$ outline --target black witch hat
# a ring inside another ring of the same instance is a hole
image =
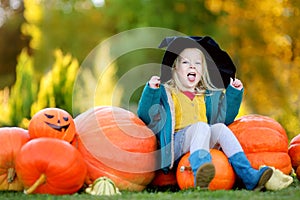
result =
[[[206,60],[211,81],[218,88],[227,88],[230,82],[230,78],[235,78],[236,68],[229,55],[219,47],[219,46],[211,37],[207,36],[202,37],[194,36],[176,36],[172,37],[167,37],[163,40],[159,46],[159,48],[167,47],[162,60],[161,73],[161,81],[165,82],[171,79],[171,69],[175,60],[180,53],[186,48],[198,48],[204,53]]]

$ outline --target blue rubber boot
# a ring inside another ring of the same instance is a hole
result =
[[[239,152],[233,155],[234,156],[229,157],[229,161],[233,168],[235,172],[242,180],[248,190],[259,190],[263,189],[266,183],[271,177],[273,173],[272,169],[268,167],[264,167],[258,170],[254,169],[251,165],[244,152]]]
[[[197,150],[190,155],[189,159],[194,176],[195,184],[196,188],[198,186],[202,189],[207,189],[209,185],[210,181],[211,182],[215,175],[215,168],[213,164],[212,163],[212,158],[209,152],[205,150]]]

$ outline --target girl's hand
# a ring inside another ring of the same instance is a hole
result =
[[[239,90],[242,90],[243,89],[243,85],[241,81],[238,79],[236,77],[234,81],[231,77],[230,79],[230,85],[231,85],[235,88]]]
[[[152,76],[150,80],[149,79],[149,84],[150,88],[155,88],[153,89],[158,88],[159,88],[161,82],[160,81],[160,77],[156,76]]]

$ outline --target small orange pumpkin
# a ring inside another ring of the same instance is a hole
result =
[[[240,143],[243,149],[253,168],[258,169],[262,165],[272,166],[286,174],[290,174],[292,167],[290,158],[288,154],[288,138],[284,129],[278,122],[271,118],[266,116],[256,115],[246,115],[234,121],[229,127],[236,136]]]
[[[23,146],[16,158],[16,171],[19,178],[24,184],[26,194],[36,193],[43,194],[53,194],[55,195],[72,194],[78,191],[83,186],[85,179],[87,170],[86,165],[79,151],[69,143],[63,140],[54,138],[42,138],[32,139]]]
[[[299,166],[297,167],[295,172],[298,180],[300,180],[300,167]]]
[[[32,118],[29,123],[28,131],[31,138],[48,137],[61,139],[70,142],[72,141],[76,132],[74,121],[71,115],[67,112],[61,109],[57,108],[45,108],[36,113]]]
[[[83,156],[87,164],[88,168],[87,184],[89,184],[101,176],[106,176],[113,180],[120,190],[141,191],[151,182],[154,177],[157,166],[156,159],[158,152],[156,151],[157,145],[156,137],[153,133],[134,113],[118,107],[104,106],[98,106],[79,115],[74,119],[76,126],[77,133],[76,140],[71,143],[76,146]]]
[[[233,186],[235,182],[235,174],[233,169],[228,160],[228,159],[223,152],[216,149],[211,149],[210,151],[212,158],[212,163],[214,164],[216,172],[215,176],[209,185],[209,190],[230,190]],[[193,173],[191,169],[189,160],[188,160],[190,153],[188,153],[183,156],[179,162],[176,174],[178,185],[180,189],[186,189],[194,187],[194,178]]]
[[[23,185],[22,183],[16,175],[15,166],[15,161],[16,157],[20,150],[23,145],[29,141],[29,138],[28,131],[24,129],[16,127],[2,127],[4,128],[0,128],[0,190],[6,190],[19,191],[23,190]]]
[[[298,179],[300,180],[300,148],[300,134],[299,134],[292,138],[292,139],[289,146],[288,153],[291,159],[292,166],[294,169],[296,173]]]
[[[177,184],[176,173],[177,172],[173,169],[166,174],[164,174],[162,170],[158,170],[155,172],[155,176],[151,183],[150,184],[151,186],[158,187],[176,186]]]
[[[191,168],[190,163],[188,159],[190,155],[190,153],[186,153],[180,160],[176,171],[176,177],[178,185],[181,190],[192,188],[194,187],[194,178],[193,173]]]

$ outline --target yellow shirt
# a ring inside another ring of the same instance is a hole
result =
[[[207,123],[206,112],[206,108],[203,95],[196,95],[192,100],[183,93],[181,92],[173,92],[171,93],[174,104],[175,110],[175,131],[177,131],[191,124],[193,124],[200,121],[205,122]]]

